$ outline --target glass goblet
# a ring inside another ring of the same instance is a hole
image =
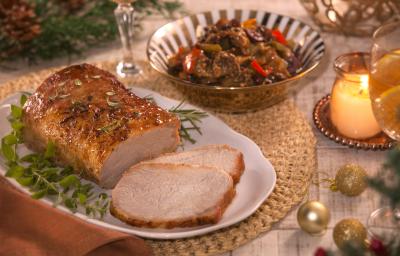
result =
[[[382,26],[376,30],[373,36],[373,45],[371,51],[371,58],[369,78],[369,89],[373,111],[377,121],[384,132],[389,136],[399,142],[400,140],[400,22],[394,22]],[[392,237],[400,233],[400,209],[393,207],[383,207],[375,211],[371,214],[367,224],[370,234],[374,237],[383,241],[388,237]],[[393,175],[390,175],[382,180],[388,184],[400,185],[400,180]]]
[[[114,0],[118,5],[114,12],[122,44],[123,50],[123,57],[121,61],[117,64],[116,71],[119,76],[123,78],[130,76],[134,76],[140,74],[143,70],[135,63],[132,45],[134,35],[134,31],[135,11],[132,5],[133,0]]]

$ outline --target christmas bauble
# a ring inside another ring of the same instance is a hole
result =
[[[367,187],[366,180],[367,175],[364,169],[357,165],[349,164],[340,168],[337,173],[335,179],[335,183],[336,189],[345,195],[350,196],[357,196],[361,194]]]
[[[333,232],[333,238],[338,248],[343,248],[344,245],[349,242],[353,242],[358,244],[363,245],[367,237],[367,231],[363,224],[358,220],[356,219],[348,218],[350,219],[346,219],[342,220],[335,225]]]
[[[321,248],[319,248],[314,252],[314,256],[327,256],[327,251],[324,249],[320,247]]]
[[[318,201],[309,201],[300,206],[298,210],[297,215],[298,224],[300,225],[301,229],[308,233],[312,235],[320,235],[324,234],[327,228],[330,218],[330,213],[328,209],[325,205]]]
[[[376,256],[387,256],[389,255],[387,250],[385,246],[381,240],[375,239],[373,239],[370,241],[369,248]]]

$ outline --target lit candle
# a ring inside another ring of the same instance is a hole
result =
[[[347,137],[355,139],[363,139],[371,137],[379,133],[381,130],[373,114],[368,89],[368,74],[365,65],[363,67],[359,67],[360,62],[366,64],[365,60],[361,62],[358,60],[354,62],[351,58],[360,58],[359,53],[355,54],[357,55],[351,54],[344,55],[335,60],[335,69],[338,74],[338,76],[333,87],[330,106],[330,113],[332,122],[340,133]]]

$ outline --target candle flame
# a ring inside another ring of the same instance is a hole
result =
[[[362,76],[360,76],[360,83],[361,81],[360,86],[359,95],[363,95],[365,92],[368,93],[368,91],[369,77],[366,75]]]
[[[369,79],[368,75],[363,75],[365,76],[361,76],[360,81],[361,79],[361,86],[362,90],[368,90]]]

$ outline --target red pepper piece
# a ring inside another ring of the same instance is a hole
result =
[[[193,73],[197,63],[197,61],[202,52],[201,50],[197,48],[193,48],[193,50],[187,55],[185,57],[183,64],[183,69],[185,73],[191,74]]]
[[[272,29],[272,34],[278,42],[282,44],[287,45],[287,41],[283,35],[278,29],[274,29],[273,31]]]
[[[261,65],[257,62],[258,61],[254,59],[253,61],[252,59],[251,66],[255,71],[261,75],[261,76],[266,77],[268,76],[269,72],[265,71]]]
[[[178,55],[182,55],[184,53],[185,49],[186,48],[182,46],[180,47],[179,47],[178,51]]]

